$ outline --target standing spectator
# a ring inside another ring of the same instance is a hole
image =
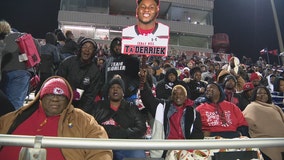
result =
[[[43,85],[39,93],[32,102],[16,111],[5,115],[0,118],[0,134],[29,135],[33,136],[38,135],[58,137],[100,138],[108,138],[106,131],[97,122],[92,116],[79,109],[74,108],[71,104],[73,93],[72,89],[68,82],[61,77],[55,76],[57,77],[50,77]],[[46,148],[48,154],[46,158],[48,160],[80,159],[91,160],[112,160],[112,154],[111,150],[77,149],[53,148]],[[20,146],[3,146],[0,150],[0,155],[1,159],[5,159],[14,160],[19,158]]]
[[[3,40],[11,31],[11,27],[10,27],[9,23],[3,20],[1,21],[0,22],[0,72],[1,70],[2,52],[4,50],[5,44]],[[3,92],[0,88],[0,103],[1,101],[0,110],[0,116],[1,116],[7,113],[15,110],[15,109],[13,105],[8,98]],[[1,81],[1,71],[0,73],[0,83]]]
[[[63,60],[68,57],[74,55],[76,55],[78,52],[78,48],[79,48],[77,43],[74,40],[74,36],[72,32],[73,31],[67,30],[65,34],[66,39],[64,44],[61,48],[60,53],[61,51],[61,59]]]
[[[139,111],[137,106],[132,103],[125,101],[123,95],[124,97],[125,86],[123,80],[120,78],[113,78],[109,83],[108,98],[97,102],[93,108],[92,114],[98,122],[99,124],[103,126],[108,134],[109,138],[124,139],[142,139],[146,131],[146,122],[142,113]],[[113,150],[114,160],[122,160],[125,158],[145,158],[145,150]]]
[[[125,84],[125,88],[124,97],[126,100],[131,102],[136,103],[137,97],[137,93],[139,85],[139,75],[138,77],[139,67],[140,63],[138,58],[131,55],[126,55],[121,53],[121,38],[117,37],[112,40],[112,41],[110,45],[111,58],[110,56],[105,63],[106,64],[104,74],[105,81],[104,88],[104,96],[106,96],[109,81],[115,76],[113,75],[118,75],[121,77]]]
[[[2,74],[2,78],[0,86],[1,90],[6,94],[8,98],[15,108],[15,109],[19,109],[23,105],[29,89],[29,84],[31,76],[31,74],[28,69],[25,62],[20,62],[19,59],[20,50],[16,41],[17,38],[23,34],[19,32],[10,32],[4,39],[5,46],[2,52],[2,71],[1,69]],[[39,45],[36,40],[35,41],[39,48]]]
[[[51,76],[52,76],[53,74],[54,76],[60,62],[60,54],[59,50],[56,45],[57,41],[57,39],[54,33],[50,32],[47,32],[45,38],[46,44],[42,46],[41,47],[41,53],[40,58],[41,56],[41,62],[39,66],[40,80],[39,86],[38,84],[35,94],[36,93],[39,91],[39,90],[44,81]]]
[[[271,94],[273,103],[278,106],[284,111],[284,101],[283,103],[284,99],[284,77],[279,76],[275,78],[273,87],[274,89],[273,93],[272,91]]]
[[[178,79],[178,74],[175,68],[168,68],[166,71],[166,73],[164,79],[158,82],[156,88],[156,97],[162,99],[169,99],[171,95],[173,87],[176,85],[183,85],[186,89],[188,93],[187,95],[189,96],[189,90],[185,82]]]
[[[165,139],[203,139],[204,137],[201,128],[201,124],[200,115],[193,107],[193,101],[187,98],[187,90],[181,85],[175,85],[172,90],[171,94],[171,98],[167,100],[160,99],[154,97],[148,83],[146,83],[147,72],[141,70],[140,72],[141,82],[144,86],[140,92],[142,101],[145,106],[149,111],[154,118],[161,120],[160,125],[163,126],[164,131],[158,130],[164,134]]]
[[[245,118],[248,123],[249,127],[249,133],[250,137],[255,138],[275,138],[284,137],[284,115],[282,111],[279,106],[273,104],[271,96],[269,90],[264,86],[260,86],[254,89],[252,96],[251,103],[247,106],[243,112]],[[283,159],[284,147],[277,147],[273,148],[260,148],[261,152],[264,153],[264,158],[274,160],[279,160]]]
[[[202,124],[202,129],[204,133],[204,136],[220,136],[226,138],[233,138],[243,136],[248,136],[248,126],[246,121],[240,109],[234,104],[225,100],[225,95],[222,88],[218,84],[214,83],[208,84],[206,89],[205,96],[208,99],[207,102],[203,103],[196,107],[196,111],[200,112]]]
[[[55,29],[55,31],[54,32],[57,38],[57,45],[56,45],[59,49],[61,52],[61,48],[65,45],[66,38],[62,30],[60,29]]]
[[[96,62],[93,61],[93,58],[97,49],[97,45],[95,41],[89,38],[84,38],[80,44],[80,48],[78,56],[72,56],[64,60],[60,65],[58,70],[57,75],[61,76],[68,80],[74,92],[73,102],[72,102],[74,106],[88,112],[90,106],[94,100],[101,90],[102,82],[101,72],[98,68]]]

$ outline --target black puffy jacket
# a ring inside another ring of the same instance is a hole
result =
[[[138,139],[143,137],[146,131],[146,122],[144,116],[138,109],[138,107],[129,102],[122,100],[119,108],[116,112],[110,108],[110,104],[109,100],[103,100],[94,104],[92,114],[99,124],[103,126],[108,134],[109,138],[128,139]],[[103,123],[107,121],[112,118],[116,123],[117,121],[117,126],[111,125],[107,125]]]

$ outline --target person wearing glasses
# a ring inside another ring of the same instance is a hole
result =
[[[247,106],[243,112],[245,118],[248,123],[249,129],[249,133],[250,137],[255,138],[269,138],[284,137],[284,116],[283,112],[280,107],[276,105],[272,102],[272,98],[270,93],[267,87],[263,86],[259,86],[253,90],[251,99],[251,103],[247,105]],[[283,159],[284,147],[278,147],[274,148],[261,148],[261,150],[265,159],[266,160],[270,159],[274,160],[278,160]]]
[[[64,78],[57,76],[52,76],[44,82],[39,92],[33,101],[17,110],[9,113],[0,117],[0,134],[25,135],[29,135],[31,136],[38,135],[56,137],[66,137],[89,138],[100,138],[107,139],[108,135],[102,126],[100,126],[94,118],[80,109],[75,108],[71,103],[73,96],[73,91],[69,83]],[[46,160],[84,159],[87,160],[112,160],[112,150],[96,149],[98,150],[83,149],[49,148],[46,148],[47,151]],[[0,155],[1,159],[15,160],[19,158],[19,153],[21,149],[21,146],[2,146],[0,149]]]
[[[93,39],[89,38],[85,38],[81,40],[80,45],[79,54],[74,56],[69,57],[62,62],[59,66],[58,70],[57,75],[64,77],[70,84],[73,90],[74,94],[72,104],[76,107],[81,109],[87,112],[90,110],[90,107],[96,96],[98,96],[100,92],[103,83],[100,69],[97,67],[97,63],[93,60],[97,50],[97,43]]]

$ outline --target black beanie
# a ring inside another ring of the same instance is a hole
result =
[[[125,91],[125,86],[123,80],[120,78],[114,78],[110,80],[109,85],[109,89],[112,85],[116,84],[120,85],[124,93]]]
[[[234,76],[230,74],[226,76],[225,77],[223,83],[224,85],[228,80],[233,79],[236,84],[237,82],[237,81],[235,77],[236,76]]]

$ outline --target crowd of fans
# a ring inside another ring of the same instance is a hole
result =
[[[44,86],[51,77],[56,75],[64,80],[69,88],[63,90],[69,95],[63,94],[68,100],[65,105],[70,109],[68,102],[72,104],[75,108],[79,108],[88,114],[92,115],[105,130],[109,138],[143,138],[151,136],[151,130],[158,116],[162,119],[164,139],[201,139],[205,137],[220,136],[226,138],[232,138],[244,136],[256,138],[284,137],[284,102],[284,77],[283,67],[267,64],[261,57],[254,63],[243,63],[236,55],[230,55],[228,60],[221,60],[217,53],[215,57],[203,59],[195,55],[177,55],[165,57],[147,57],[146,68],[140,68],[139,64],[144,56],[122,55],[121,50],[121,38],[117,37],[112,42],[110,46],[97,44],[94,39],[82,37],[75,38],[71,31],[63,32],[57,28],[54,32],[47,32],[44,44],[38,43],[41,61],[37,68],[36,73],[40,75],[41,80],[35,91],[37,95],[32,104],[39,104],[35,101],[43,101],[46,96],[54,93],[44,90]],[[3,29],[9,23],[0,21],[0,33],[2,66],[1,73],[2,77],[1,84],[1,115],[20,109],[19,103],[24,104],[24,99],[15,101],[15,95],[11,94],[7,85],[16,85],[16,75],[22,70],[29,80],[33,75],[29,68],[25,68],[23,64],[8,68],[7,63],[12,54],[18,55],[18,51],[14,41],[10,40],[18,32],[7,31]],[[269,148],[261,150],[266,159],[279,159],[284,150],[280,147],[276,149]],[[16,91],[25,96],[32,91],[28,89],[29,81],[26,80],[23,85],[24,89]],[[132,155],[140,155],[140,152],[129,153],[117,150],[113,157],[124,157],[119,154]],[[24,133],[25,127],[15,131],[9,129],[9,133]],[[0,128],[5,119],[6,114],[0,118]],[[66,151],[60,154],[57,149],[53,153],[65,156]],[[7,133],[8,129],[0,129],[1,133]],[[157,112],[163,106],[162,113]],[[14,70],[18,72],[11,75]],[[15,50],[7,48],[9,46]],[[109,157],[109,152],[105,151]],[[141,153],[141,157],[146,156]],[[55,98],[49,96],[49,99]],[[166,155],[165,151],[162,155]]]

